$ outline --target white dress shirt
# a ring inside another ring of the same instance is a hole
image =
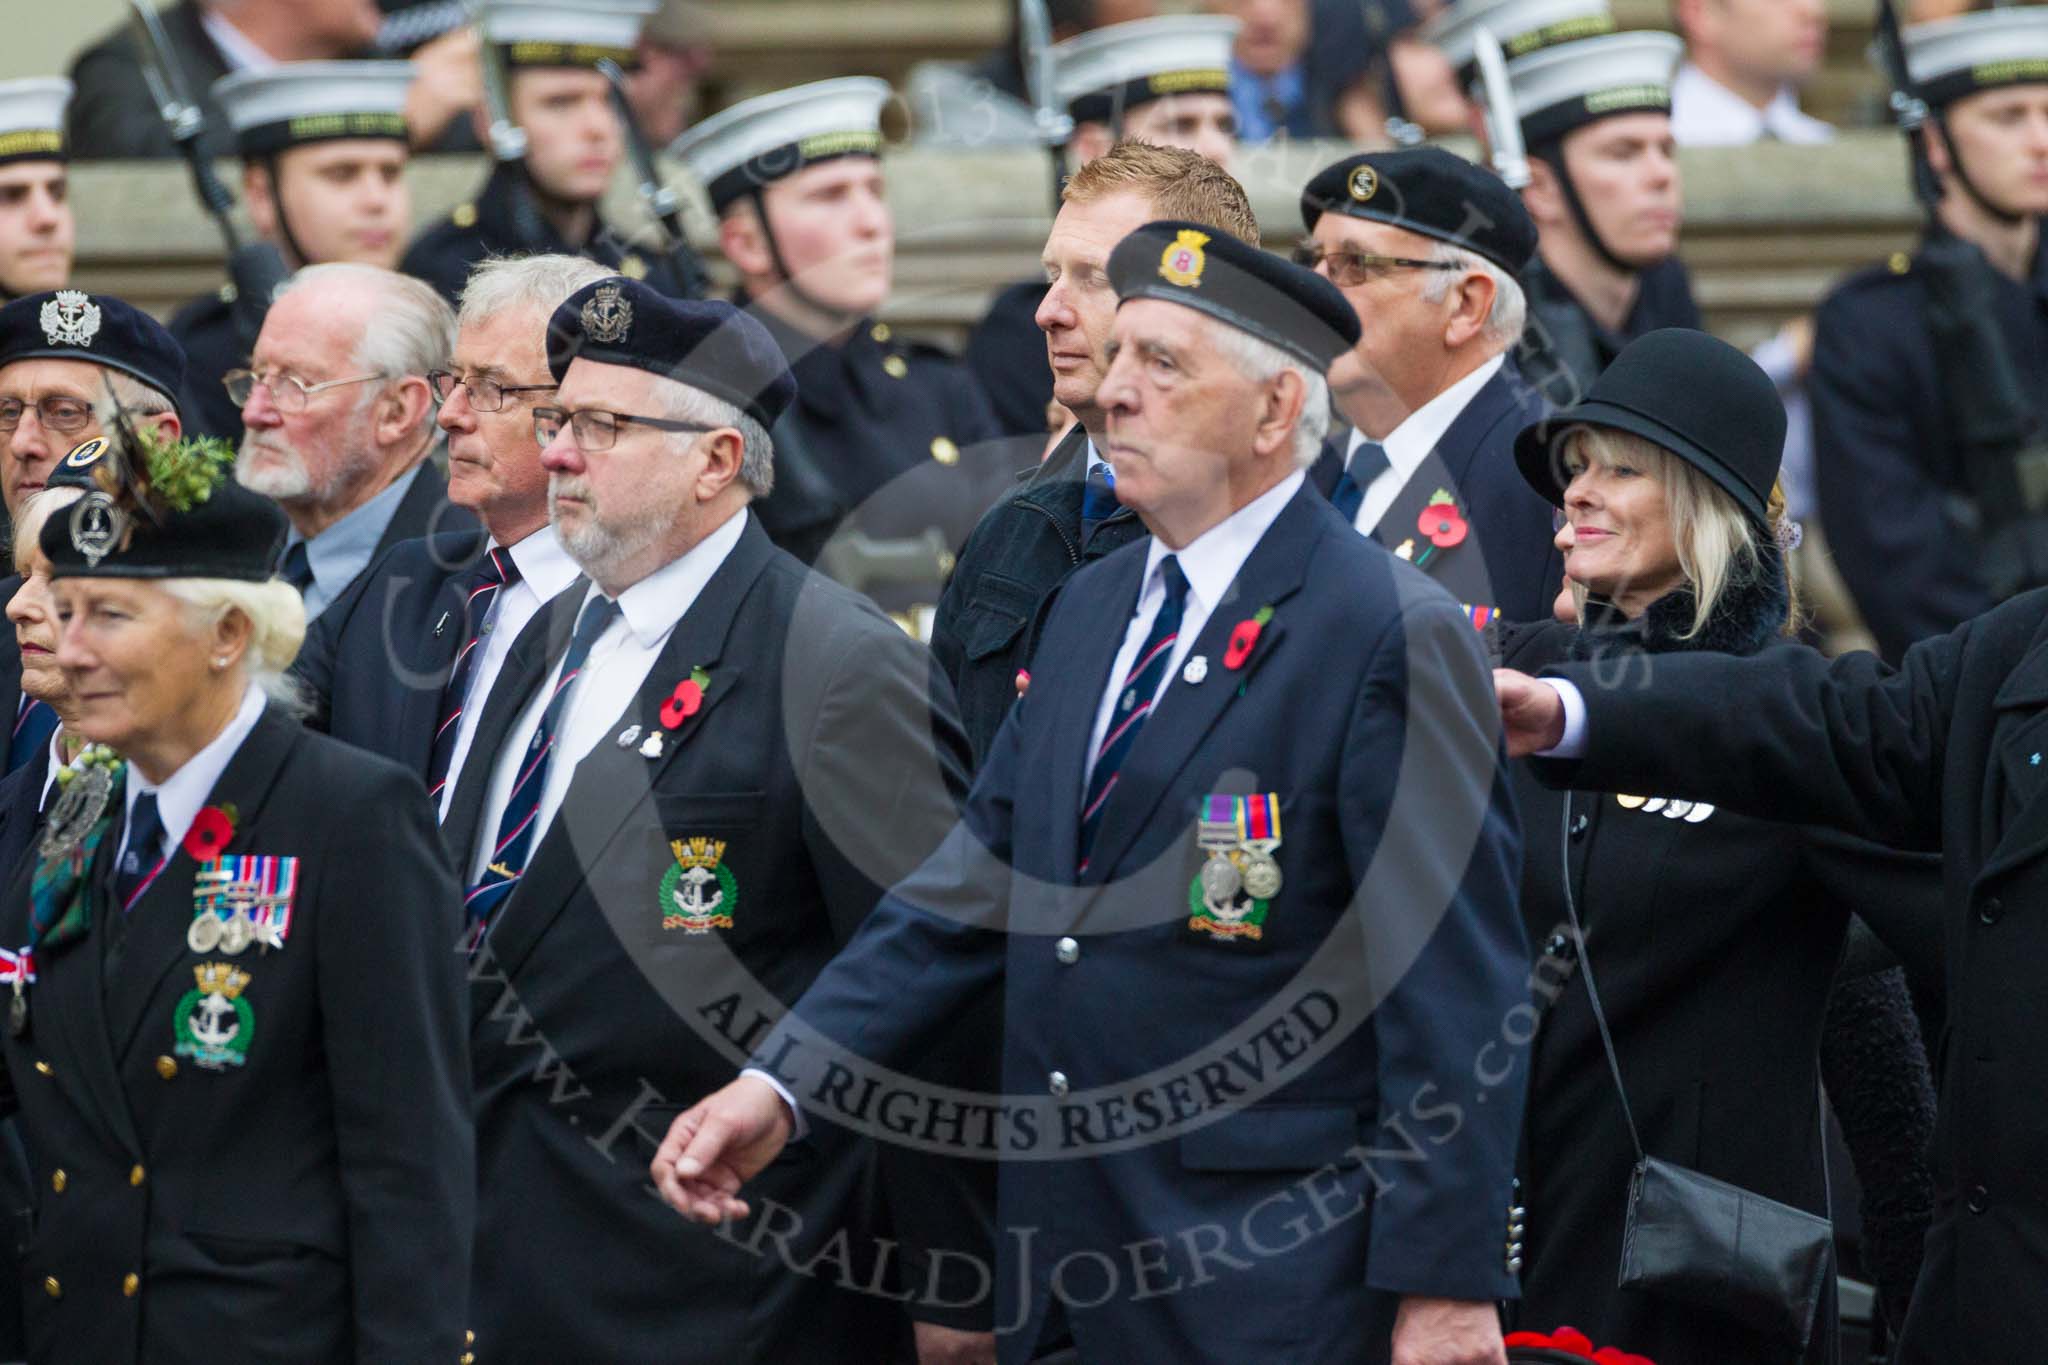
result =
[[[199,19],[203,29],[219,51],[230,71],[264,70],[281,64],[240,31],[233,23],[214,8],[202,5],[199,9]]]
[[[1135,610],[1110,673],[1107,688],[1099,703],[1083,773],[1083,801],[1101,744],[1109,730],[1126,678],[1166,598],[1162,561],[1172,553],[1189,583],[1181,623],[1158,693],[1153,700],[1156,707],[1177,676],[1206,623],[1257,544],[1304,481],[1305,473],[1296,471],[1176,552],[1155,538],[1150,539],[1145,574]],[[1253,603],[1245,607],[1247,617],[1261,604]]]
[[[1354,524],[1362,534],[1371,535],[1402,490],[1479,390],[1503,368],[1504,354],[1491,359],[1423,404],[1380,442],[1391,466],[1366,487]],[[1355,429],[1345,455],[1347,466],[1359,447],[1371,439]]]
[[[1564,724],[1562,737],[1555,747],[1537,752],[1536,757],[1566,759],[1579,759],[1585,755],[1587,728],[1586,708],[1583,696],[1575,684],[1567,680],[1547,677],[1537,680],[1549,687],[1558,695],[1564,711]]]
[[[609,739],[618,720],[637,695],[675,627],[742,537],[748,514],[743,508],[683,555],[627,589],[617,599],[621,611],[600,634],[566,699],[536,816],[530,849],[537,849],[562,802],[577,765],[601,742]],[[498,825],[528,754],[528,740],[536,730],[560,673],[560,660],[530,700],[507,737],[510,741],[496,761],[468,870],[467,885],[480,880],[493,848]],[[601,594],[594,583],[586,594],[585,605]]]
[[[150,783],[132,762],[128,766],[124,788],[125,814],[123,844],[118,853],[125,854],[136,801],[143,792],[155,793],[164,842],[158,850],[140,850],[145,868],[154,862],[160,852],[178,848],[230,762],[263,714],[267,700],[261,689],[252,683],[247,687],[237,711],[223,731],[159,785]]]
[[[506,550],[521,574],[519,581],[497,593],[486,616],[458,726],[445,783],[439,797],[439,818],[445,818],[481,714],[513,643],[543,605],[568,588],[581,571],[560,544],[553,526],[544,526]],[[493,538],[487,549],[502,549]]]
[[[1797,95],[1789,85],[1781,87],[1769,105],[1761,110],[1687,61],[1675,75],[1671,89],[1671,129],[1679,146],[1742,146],[1771,138],[1791,144],[1817,144],[1833,140],[1834,127],[1799,110]]]

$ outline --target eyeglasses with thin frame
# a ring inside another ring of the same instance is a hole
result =
[[[465,388],[469,405],[474,411],[494,413],[503,410],[507,396],[526,393],[551,392],[557,387],[554,383],[517,385],[505,384],[487,376],[463,377],[446,370],[432,370],[425,375],[437,405],[448,403],[457,387]]]
[[[671,432],[706,433],[720,428],[706,424],[586,409],[570,413],[556,407],[536,407],[533,411],[535,437],[543,447],[551,444],[567,424],[577,449],[587,452],[598,452],[612,448],[616,441],[620,424],[635,424]]]
[[[1295,248],[1292,259],[1297,264],[1312,270],[1327,262],[1331,281],[1340,287],[1348,288],[1360,286],[1394,269],[1408,269],[1441,271],[1466,269],[1462,264],[1446,261],[1388,256],[1345,248],[1326,251],[1319,243],[1305,242]]]
[[[48,431],[63,435],[74,435],[84,430],[91,422],[93,413],[91,404],[70,398],[54,396],[38,400],[33,406],[39,424]],[[16,430],[31,405],[18,398],[0,399],[0,432],[10,433]]]
[[[246,369],[236,369],[223,374],[222,382],[231,400],[239,407],[247,404],[257,386],[270,390],[272,402],[281,413],[296,414],[305,411],[314,395],[336,388],[389,378],[380,372],[308,384],[296,376],[280,371],[267,375]]]

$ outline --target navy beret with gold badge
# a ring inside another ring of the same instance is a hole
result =
[[[796,396],[796,382],[780,349],[763,325],[724,300],[674,300],[637,281],[615,276],[584,287],[559,306],[549,321],[547,352],[551,374],[559,384],[574,359],[641,369],[698,389],[734,405],[768,429]]]
[[[0,306],[0,366],[27,359],[63,359],[83,361],[123,372],[175,400],[183,384],[186,367],[185,351],[165,327],[145,312],[116,297],[68,289],[22,297]]]
[[[1340,291],[1325,278],[1207,226],[1167,219],[1147,224],[1124,238],[1111,253],[1107,272],[1121,303],[1136,298],[1164,299],[1196,309],[1289,353],[1320,373],[1358,342],[1362,331],[1356,312]]]
[[[1470,251],[1518,276],[1537,249],[1537,231],[1518,194],[1508,188],[1496,173],[1440,148],[1424,146],[1356,155],[1340,160],[1317,174],[1303,190],[1301,206],[1304,224],[1311,232],[1326,211],[1387,224]]]
[[[243,487],[234,479],[234,449],[225,442],[201,438],[169,440],[148,432],[132,443],[142,449],[132,460],[121,452],[127,441],[96,438],[73,447],[50,478],[50,486],[86,487],[86,496],[48,517],[38,543],[51,562],[51,576],[153,579],[212,578],[264,582],[272,578],[287,537],[288,521],[276,502]]]

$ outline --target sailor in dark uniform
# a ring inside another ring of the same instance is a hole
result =
[[[780,547],[870,597],[923,639],[954,558],[983,511],[1002,493],[1020,460],[1013,445],[997,443],[986,399],[964,368],[935,349],[907,342],[874,317],[892,287],[895,230],[879,167],[880,113],[890,88],[878,79],[845,77],[744,101],[688,131],[672,148],[705,187],[721,220],[721,247],[740,275],[742,301],[776,338],[798,381],[798,399],[775,425],[775,489],[754,508],[771,539]]]
[[[410,155],[404,109],[414,70],[408,62],[291,62],[232,74],[215,83],[213,94],[233,131],[237,151],[244,161],[243,198],[259,237],[275,245],[287,270],[340,260],[396,268],[411,219],[411,199],[404,175]],[[237,322],[235,286],[231,283],[182,305],[169,324],[188,356],[188,389],[181,402],[193,433],[239,441],[243,433],[240,409],[223,388],[222,376],[247,364],[255,336],[243,336]]]
[[[1941,194],[1929,236],[1912,256],[1902,252],[1847,281],[1824,301],[1817,315],[1812,382],[1818,499],[1835,559],[1883,656],[1896,661],[1915,640],[1948,631],[1992,603],[1977,536],[1983,502],[1962,435],[1989,415],[1980,400],[1985,367],[1969,347],[1942,344],[1931,324],[1931,301],[1967,286],[1982,307],[1944,310],[1988,323],[1971,338],[1984,353],[2001,354],[2021,409],[2018,430],[2038,433],[2048,404],[2048,259],[2040,230],[2048,193],[2041,171],[2043,129],[2048,126],[2048,9],[2001,9],[1907,28],[1903,35],[1910,74],[1935,115],[1921,135]]]
[[[61,287],[68,281],[73,264],[74,222],[69,200],[64,118],[73,87],[70,81],[53,76],[0,82],[0,301]]]
[[[1518,357],[1532,384],[1557,406],[1569,406],[1631,339],[1661,327],[1703,327],[1686,270],[1675,254],[1681,216],[1681,187],[1669,117],[1671,78],[1684,47],[1669,33],[1628,32],[1555,43],[1518,56],[1507,65],[1513,110],[1493,113],[1515,117],[1529,153],[1530,182],[1522,196],[1539,230],[1539,251],[1521,280],[1528,295],[1529,327]],[[1506,30],[1516,27],[1511,13],[1502,17]],[[1519,0],[1525,10],[1537,0]]]
[[[526,0],[489,0],[483,15],[484,38],[495,50],[485,58],[505,75],[507,110],[526,146],[521,160],[498,163],[474,200],[461,205],[415,240],[400,266],[455,301],[473,266],[489,255],[579,254],[674,297],[685,297],[685,288],[661,253],[636,249],[601,217],[598,204],[622,160],[624,139],[605,78],[594,67],[607,57],[629,72],[637,65],[636,44],[643,19],[658,6],[651,0],[598,0],[575,4]]]
[[[137,443],[124,458],[149,484],[117,476],[44,524],[38,542],[50,562],[61,625],[57,659],[75,686],[77,731],[94,744],[72,762],[35,857],[7,869],[0,919],[12,979],[1,1058],[29,1160],[37,1206],[24,1260],[29,1361],[160,1361],[200,1353],[259,1362],[457,1360],[476,1188],[463,1045],[458,893],[419,781],[395,766],[307,732],[265,694],[297,647],[304,620],[297,593],[272,578],[287,526],[277,505],[236,485],[225,455],[190,444]],[[112,459],[86,445],[66,461]]]
[[[1220,16],[1163,16],[1095,29],[1055,46],[1054,98],[1076,123],[1065,152],[1075,170],[1125,139],[1197,151],[1228,170],[1237,144],[1237,120],[1229,95],[1230,51],[1241,23]],[[1054,387],[1036,314],[1049,288],[1043,279],[1014,283],[1000,292],[970,336],[962,358],[988,393],[1000,429],[1007,434],[1043,434]]]

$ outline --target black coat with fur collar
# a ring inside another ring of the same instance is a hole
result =
[[[1568,875],[1636,1120],[1649,1153],[1817,1213],[1825,1210],[1816,1075],[1824,1017],[1851,914],[1889,907],[1934,919],[1939,893],[1939,864],[1815,831],[1643,793],[1626,795],[1549,791],[1519,763],[1514,776],[1526,839],[1522,895],[1542,1024],[1535,1040],[1524,1149],[1525,1263],[1519,1326],[1548,1332],[1563,1324],[1666,1365],[1780,1365],[1800,1358],[1723,1318],[1616,1289],[1627,1185],[1635,1159],[1571,943],[1564,899]],[[1568,659],[1591,661],[1621,680],[1648,655],[1703,650],[1752,655],[1776,638],[1787,611],[1784,578],[1776,553],[1767,553],[1763,571],[1732,587],[1698,635],[1686,640],[1696,606],[1690,590],[1674,591],[1631,621],[1596,600],[1584,629],[1555,623],[1511,629],[1504,641],[1505,666],[1531,672]],[[1827,1359],[1819,1333],[1811,1360]]]

